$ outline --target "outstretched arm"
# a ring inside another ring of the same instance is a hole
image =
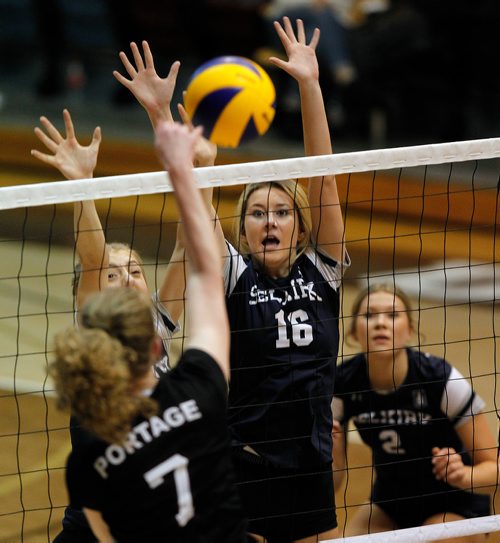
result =
[[[177,229],[176,243],[159,290],[159,298],[168,310],[173,321],[176,322],[180,317],[184,309],[185,287],[186,289],[185,276],[185,257],[183,227],[182,222]],[[201,136],[196,142],[194,152],[193,166],[198,167],[213,166],[217,153],[217,146]],[[212,218],[215,223],[215,231],[217,236],[221,236],[224,241],[224,236],[218,220],[217,221],[215,211],[212,212],[212,188],[201,190],[202,197],[208,210],[212,214]],[[180,103],[178,106],[179,113],[184,124],[192,130],[193,127],[185,110]]]
[[[332,153],[331,138],[321,88],[319,82],[319,69],[315,50],[318,43],[320,34],[319,29],[315,28],[310,44],[306,42],[304,26],[301,20],[297,20],[297,32],[295,33],[288,17],[284,17],[283,26],[278,22],[273,23],[289,60],[285,61],[272,56],[269,60],[297,80],[300,92],[305,152],[307,156],[327,155]],[[338,262],[344,261],[344,229],[335,176],[330,175],[309,180],[309,199],[313,224],[312,234],[316,245]]]
[[[167,78],[161,78],[156,72],[153,55],[147,41],[142,41],[143,54],[133,41],[130,46],[133,60],[133,64],[122,50],[119,55],[124,67],[130,78],[129,80],[117,71],[112,72],[115,78],[131,92],[146,111],[155,131],[162,122],[173,122],[171,104],[175,88],[180,62],[176,61],[172,64]],[[185,279],[185,257],[182,232],[182,224],[177,231],[176,243],[159,290],[159,299],[166,308],[174,322],[179,319],[184,309]],[[197,140],[193,163],[196,167],[210,166],[214,165],[217,152],[217,147],[201,137]],[[210,198],[210,194],[206,194],[205,198]]]
[[[222,256],[226,256],[227,250],[224,233],[215,209],[212,204],[213,196],[213,188],[201,189],[201,194],[207,208],[211,217],[219,251]],[[217,154],[217,146],[202,136],[198,141],[195,148],[195,152],[194,167],[214,166]],[[191,129],[194,128],[185,109],[182,104],[178,104],[178,111],[183,123]]]
[[[199,348],[209,353],[218,363],[227,379],[229,378],[229,329],[226,312],[223,285],[220,269],[220,258],[217,252],[217,246],[208,211],[199,190],[196,186],[192,167],[196,143],[201,136],[201,128],[194,129],[174,123],[161,123],[156,130],[156,148],[160,160],[169,173],[183,225],[183,236],[186,251],[190,265],[187,302],[188,326],[190,331],[189,346]]]
[[[81,179],[92,178],[96,164],[101,140],[101,132],[99,126],[94,130],[92,141],[88,146],[84,146],[79,143],[76,137],[72,120],[69,111],[65,109],[63,114],[66,136],[64,137],[46,117],[42,116],[40,120],[45,132],[40,127],[35,127],[35,134],[51,153],[43,153],[37,150],[32,150],[31,154],[39,160],[56,168],[68,179]],[[88,295],[101,289],[108,283],[106,278],[109,256],[103,231],[93,200],[74,203],[74,228],[76,249],[82,269],[77,292],[77,308],[81,307]]]
[[[436,479],[445,481],[452,486],[465,490],[481,493],[495,493],[500,480],[500,467],[498,463],[497,453],[498,449],[484,413],[472,416],[469,421],[457,428],[457,432],[463,443],[466,450],[472,459],[472,466],[464,465],[461,455],[452,448],[444,448],[434,447],[432,451],[433,457],[432,461],[434,474]]]

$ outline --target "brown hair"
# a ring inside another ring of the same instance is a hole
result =
[[[128,252],[131,260],[134,259],[139,265],[143,271],[144,276],[144,264],[142,258],[136,250],[131,248],[128,244],[120,242],[113,242],[108,244],[107,245],[109,252],[116,252],[121,251]],[[80,279],[82,270],[81,264],[77,262],[74,269],[72,281],[72,294],[76,299]]]
[[[383,292],[391,294],[398,298],[403,302],[409,322],[411,330],[415,330],[412,305],[407,294],[393,284],[389,283],[378,283],[380,284],[371,285],[360,291],[358,293],[353,302],[351,312],[351,325],[347,333],[347,337],[353,337],[355,334],[356,318],[359,314],[361,305],[364,299],[371,294],[378,292]]]
[[[135,384],[151,370],[151,348],[156,334],[149,300],[135,290],[126,288],[114,288],[105,290],[90,297],[81,312],[81,329],[71,328],[55,336],[55,360],[49,365],[49,372],[54,380],[60,408],[70,408],[83,427],[109,443],[122,441],[130,430],[133,420],[139,415],[149,416],[157,412],[157,403],[151,399],[133,394]]]
[[[236,208],[235,219],[233,226],[233,242],[240,252],[245,255],[250,254],[250,249],[245,241],[240,236],[244,233],[244,225],[248,201],[249,197],[257,190],[264,187],[280,189],[288,195],[294,202],[294,208],[297,212],[299,217],[299,231],[304,232],[303,239],[297,243],[297,252],[294,259],[304,252],[307,246],[310,242],[312,227],[312,222],[310,208],[308,198],[304,189],[298,180],[285,180],[280,182],[258,183],[252,183],[247,185],[241,194]]]

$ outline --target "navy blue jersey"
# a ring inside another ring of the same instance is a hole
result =
[[[384,393],[373,390],[369,381],[365,356],[360,354],[338,366],[333,405],[334,418],[346,424],[351,418],[363,441],[372,449],[376,479],[372,498],[375,502],[413,496],[427,496],[453,492],[463,493],[441,481],[437,481],[432,472],[432,447],[451,447],[461,454],[465,464],[470,465],[471,461],[456,431],[458,426],[469,421],[471,415],[479,413],[484,407],[484,401],[474,393],[466,379],[444,359],[408,349],[408,373],[402,385],[393,392]],[[484,500],[488,501],[487,496],[480,496]]]
[[[174,334],[179,330],[179,324],[173,322],[171,317],[165,306],[158,300],[158,291],[152,297],[154,323],[158,336],[161,338],[163,347],[161,359],[154,365],[154,371],[157,378],[171,369],[169,362],[169,351],[170,343]]]
[[[209,355],[199,350],[192,349],[185,352],[177,366],[160,379],[152,394],[159,405],[158,415],[147,418],[140,417],[134,423],[131,431],[123,443],[109,444],[97,438],[81,443],[70,455],[67,468],[67,482],[72,507],[86,507],[100,511],[108,525],[114,538],[121,543],[157,541],[200,543],[240,542],[245,540],[245,524],[235,484],[230,457],[230,445],[226,419],[227,397],[227,384],[219,367]]]
[[[296,468],[329,462],[331,458],[331,402],[339,339],[338,325],[339,307],[339,294],[342,266],[327,256],[309,248],[294,263],[287,277],[274,279],[258,271],[250,259],[244,258],[228,243],[229,256],[224,268],[228,315],[231,329],[231,377],[229,403],[229,423],[234,442],[241,445],[249,445],[262,456],[278,466]]]

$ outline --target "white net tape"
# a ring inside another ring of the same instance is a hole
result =
[[[399,530],[359,536],[330,540],[322,543],[397,543],[401,542],[408,543],[416,543],[446,539],[454,537],[461,537],[484,533],[485,534],[500,531],[500,515],[489,516],[443,523]]]
[[[344,153],[334,155],[266,161],[202,168],[196,169],[196,177],[200,187],[230,186],[255,182],[265,182],[296,178],[320,177],[329,174],[338,174],[447,163],[496,158],[500,158],[500,138],[478,140],[358,152]],[[41,183],[33,185],[10,187],[0,188],[0,210],[65,203],[81,200],[94,200],[106,198],[170,192],[172,188],[168,179],[164,172],[138,174],[52,183]]]

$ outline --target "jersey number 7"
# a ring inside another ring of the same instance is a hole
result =
[[[177,495],[178,511],[175,517],[179,526],[184,527],[194,515],[194,509],[188,470],[188,459],[180,454],[176,454],[145,473],[144,478],[152,490],[164,483],[164,477],[173,471],[174,481]]]

